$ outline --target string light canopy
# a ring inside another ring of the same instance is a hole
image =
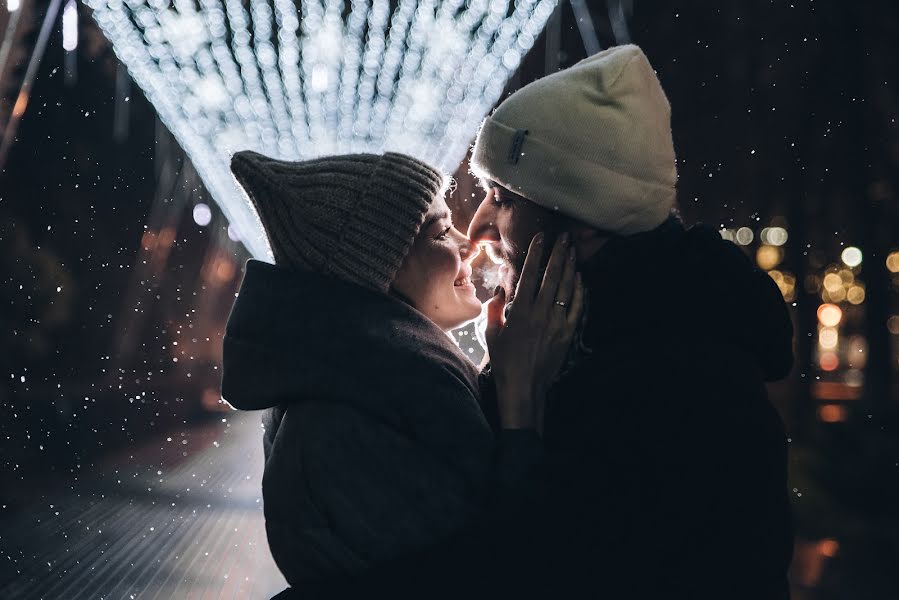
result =
[[[339,153],[397,151],[416,156],[450,173],[458,167],[482,119],[498,100],[507,81],[552,14],[558,0],[313,0],[296,3],[292,0],[86,0],[118,56],[191,159],[206,186],[254,258],[273,260],[258,217],[229,172],[231,154],[247,148],[288,161]]]

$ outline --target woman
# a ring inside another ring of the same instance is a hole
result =
[[[495,436],[479,407],[478,372],[446,333],[478,316],[481,307],[469,278],[477,248],[455,228],[443,197],[444,177],[421,161],[399,154],[338,156],[296,163],[274,160],[252,152],[240,152],[232,160],[232,170],[255,207],[270,242],[275,265],[251,260],[228,322],[224,345],[223,397],[238,409],[266,409],[264,439],[266,460],[263,489],[267,533],[273,557],[289,583],[298,588],[341,577],[358,576],[451,539],[482,518],[503,492],[524,490],[530,463],[541,453],[537,431],[543,391],[559,367],[552,357],[564,356],[584,297],[569,249],[561,242],[555,244],[544,275],[540,235],[531,247],[515,301],[504,320],[502,291],[490,302],[488,334],[502,431]]]

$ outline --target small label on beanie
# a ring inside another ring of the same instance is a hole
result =
[[[521,149],[525,138],[528,134],[528,130],[524,129],[518,129],[514,134],[510,149],[506,160],[513,165],[518,163],[521,153]]]

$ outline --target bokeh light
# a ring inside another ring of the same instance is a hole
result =
[[[887,321],[887,327],[889,332],[894,335],[899,335],[899,315],[891,315]]]
[[[756,260],[759,267],[766,271],[774,268],[782,261],[783,255],[783,250],[778,247],[770,245],[761,245],[757,251],[756,256]]]
[[[838,303],[843,302],[846,298],[846,288],[841,287],[833,291],[829,291],[825,290],[822,293],[822,298],[825,302],[834,303]]]
[[[846,293],[847,299],[851,304],[856,305],[862,304],[865,300],[865,287],[858,285],[853,285],[848,289]]]
[[[68,52],[75,50],[78,44],[78,12],[75,0],[68,0],[63,10],[62,19],[62,48]]]
[[[820,330],[819,335],[819,343],[820,347],[827,350],[831,350],[837,347],[839,340],[839,336],[835,328],[825,327]]]
[[[860,369],[856,368],[851,368],[853,369],[848,369],[844,375],[844,381],[848,386],[857,388],[862,386],[864,383],[864,373]]]
[[[753,231],[747,227],[740,227],[736,232],[734,238],[737,244],[742,245],[748,245],[753,242],[754,236]]]
[[[862,251],[856,247],[846,247],[841,254],[841,259],[843,263],[852,268],[859,266],[862,263],[863,259]]]
[[[781,292],[785,301],[792,302],[795,298],[796,279],[794,275],[790,273],[786,273],[775,269],[767,272],[769,275],[776,284]]]
[[[828,404],[819,407],[818,412],[819,418],[822,422],[829,423],[835,423],[845,421],[847,413],[846,409],[843,405],[833,404]]]
[[[760,238],[763,244],[775,246],[782,246],[788,241],[788,234],[785,228],[779,227],[769,227],[763,229],[760,233]]]
[[[195,205],[193,209],[193,218],[197,225],[204,226],[208,225],[211,221],[212,215],[211,209],[207,204],[200,202]]]
[[[817,316],[822,325],[826,327],[836,327],[840,322],[842,318],[842,310],[837,306],[833,304],[821,304],[817,310]]]
[[[886,260],[886,265],[888,270],[893,273],[899,273],[899,251],[894,251],[889,254]]]
[[[821,540],[818,544],[818,549],[821,554],[826,557],[831,558],[835,557],[839,549],[839,544],[836,539],[827,539]]]
[[[843,287],[843,282],[841,278],[838,274],[834,273],[828,273],[824,278],[823,282],[823,286],[827,291],[832,293],[835,292]]]

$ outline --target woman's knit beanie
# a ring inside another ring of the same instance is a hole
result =
[[[333,276],[375,290],[386,293],[417,235],[432,202],[444,189],[444,178],[439,172],[415,158],[398,153],[341,155],[296,162],[278,160],[250,151],[241,151],[232,156],[231,170],[256,209],[270,243],[276,264]]]

